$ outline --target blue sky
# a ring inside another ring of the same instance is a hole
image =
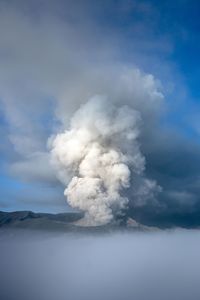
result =
[[[0,131],[1,135],[0,156],[0,210],[30,209],[36,211],[65,211],[69,209],[63,194],[63,186],[59,181],[49,161],[48,139],[62,128],[67,128],[68,120],[72,112],[80,106],[80,93],[86,98],[96,93],[114,93],[115,82],[119,80],[116,74],[125,69],[137,68],[145,74],[153,74],[156,85],[165,98],[156,118],[156,126],[150,125],[151,132],[144,131],[144,135],[141,139],[142,149],[147,161],[146,172],[164,186],[164,193],[160,200],[170,212],[180,206],[180,194],[191,200],[191,209],[199,210],[198,200],[200,171],[196,170],[196,166],[200,166],[199,137],[200,132],[199,113],[200,86],[199,82],[200,18],[200,1],[141,1],[137,0],[101,1],[43,1],[0,1],[0,66]],[[184,178],[179,175],[175,178],[174,169],[185,165],[190,160],[191,175]],[[187,205],[183,207],[184,214],[188,209]],[[147,117],[143,124],[150,122]],[[159,161],[155,160],[159,152]],[[168,154],[171,160],[167,163]],[[178,192],[179,197],[175,200]]]

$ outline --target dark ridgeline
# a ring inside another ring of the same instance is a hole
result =
[[[86,232],[84,231],[93,232],[108,232],[114,230],[122,230],[149,231],[157,229],[156,227],[149,227],[141,224],[130,218],[122,220],[118,220],[106,225],[98,226],[81,226],[77,223],[83,216],[83,214],[78,212],[60,213],[56,214],[42,213],[35,213],[30,211],[26,211],[4,212],[0,211],[0,229],[13,228],[29,229],[38,230],[47,230],[81,232]]]
[[[61,229],[66,227],[70,224],[77,221],[82,217],[82,213],[60,213],[56,214],[44,213],[35,213],[31,211],[22,211],[6,212],[0,211],[0,227],[8,227],[18,228],[41,229]]]

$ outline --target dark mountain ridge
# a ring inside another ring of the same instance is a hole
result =
[[[141,224],[130,218],[129,218],[127,222],[116,222],[101,226],[89,226],[87,227],[78,225],[77,221],[78,221],[83,217],[83,213],[74,212],[53,214],[47,213],[35,213],[31,211],[22,211],[6,212],[0,211],[0,228],[15,228],[45,230],[49,230],[85,232],[85,231],[94,232],[106,232],[112,230],[124,229],[142,231],[148,231],[156,228],[146,226]]]

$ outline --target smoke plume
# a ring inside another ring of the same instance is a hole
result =
[[[140,150],[138,139],[141,120],[139,112],[127,106],[123,106],[119,107],[111,103],[106,97],[100,96],[95,96],[77,110],[71,119],[69,129],[53,138],[52,143],[52,160],[58,171],[58,176],[66,186],[64,193],[70,206],[85,212],[84,225],[102,225],[110,222],[127,207],[128,201],[126,190],[130,190],[130,180],[134,186],[134,176],[138,184],[138,178],[142,178],[145,167],[145,160]]]

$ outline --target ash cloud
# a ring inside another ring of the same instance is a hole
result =
[[[67,198],[68,203],[74,208],[79,209],[85,212],[85,217],[82,223],[88,225],[102,225],[108,223],[127,206],[129,199],[122,194],[125,189],[130,189],[131,179],[132,177],[132,191],[136,181],[137,187],[133,198],[139,198],[140,203],[146,201],[156,187],[156,183],[147,179],[143,179],[143,175],[145,167],[145,159],[140,150],[138,141],[138,137],[140,130],[140,114],[136,111],[129,107],[124,105],[119,107],[111,103],[106,97],[96,96],[80,107],[71,119],[70,128],[63,133],[58,134],[52,141],[52,162],[57,168],[58,173],[64,184],[69,183],[64,193]]]

